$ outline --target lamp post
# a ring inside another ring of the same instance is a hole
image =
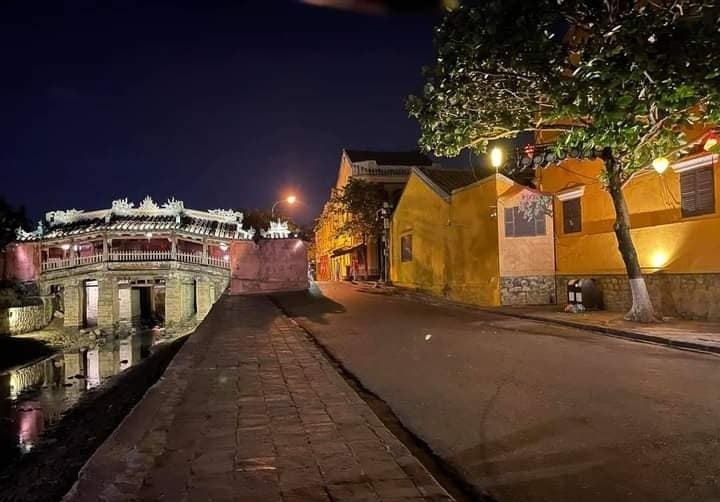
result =
[[[382,220],[383,225],[381,238],[382,242],[381,270],[381,274],[379,280],[380,284],[389,284],[389,244],[390,214],[392,207],[389,203],[384,202],[382,208],[377,211],[377,217]]]
[[[271,212],[271,218],[274,219],[274,211],[276,206],[281,203],[285,202],[291,205],[295,203],[297,199],[295,195],[291,195],[287,197],[287,198],[279,200],[272,205]]]

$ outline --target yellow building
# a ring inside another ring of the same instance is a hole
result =
[[[720,223],[717,192],[720,188],[720,181],[717,169],[718,157],[699,148],[697,152],[673,164],[661,175],[651,168],[638,172],[625,184],[624,191],[631,217],[632,236],[655,309],[664,315],[716,320],[720,318]],[[598,178],[602,168],[601,161],[566,159],[561,164],[537,170],[536,184],[542,191],[554,193],[554,217],[557,237],[556,250],[558,295],[565,295],[567,280],[579,278],[594,278],[601,287],[605,308],[620,311],[627,310],[632,303],[624,266],[613,230],[615,214],[610,196],[603,188]]]
[[[367,257],[367,273],[370,278],[378,278],[381,273],[381,244],[377,238],[371,238],[363,250],[361,237],[350,235],[338,235],[338,229],[348,215],[334,213],[328,202],[324,207],[315,228],[316,264],[316,275],[318,280],[346,280],[352,275],[354,266],[357,273],[364,272],[363,257]],[[416,151],[400,152],[386,152],[353,150],[343,149],[337,179],[333,190],[343,189],[351,177],[382,184],[388,196],[388,202],[395,206],[414,166],[436,167],[428,157]]]
[[[518,209],[522,196],[534,196],[537,192],[514,182],[501,174],[493,174],[478,180],[470,171],[453,171],[416,168],[412,172],[392,218],[391,227],[391,280],[396,285],[426,292],[456,301],[486,306],[555,303],[553,228],[552,218],[544,214],[527,221]]]

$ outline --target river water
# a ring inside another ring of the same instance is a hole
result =
[[[149,356],[155,337],[154,332],[144,332],[91,349],[77,349],[64,351],[42,360],[0,375],[0,468],[13,458],[30,452],[40,439],[45,430],[60,419],[65,411],[69,409],[89,390],[98,386],[108,378],[121,372]]]

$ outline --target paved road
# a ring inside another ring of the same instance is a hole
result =
[[[430,305],[401,297],[361,292],[346,284],[325,284],[306,293],[279,296],[281,304],[371,390],[387,402],[399,419],[477,488],[501,502],[538,501],[568,502],[649,501],[720,501],[720,357],[611,338],[579,330],[462,309]]]

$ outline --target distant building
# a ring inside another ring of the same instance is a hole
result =
[[[316,275],[318,280],[342,280],[351,277],[353,267],[360,264],[363,256],[367,256],[368,277],[377,278],[381,272],[381,243],[378,237],[371,238],[367,244],[367,253],[363,253],[361,240],[358,236],[348,235],[338,236],[338,229],[347,216],[334,214],[327,202],[315,228],[316,266]],[[395,206],[399,199],[413,167],[439,167],[426,156],[416,151],[398,152],[347,150],[342,151],[337,179],[334,189],[342,189],[352,177],[382,184],[387,194],[388,202]]]

